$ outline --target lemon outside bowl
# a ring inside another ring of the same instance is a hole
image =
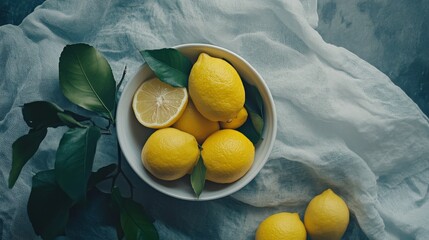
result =
[[[265,124],[262,136],[263,138],[255,147],[255,157],[254,162],[250,170],[240,179],[234,183],[226,184],[218,184],[206,181],[205,187],[199,198],[195,196],[190,183],[189,175],[174,181],[166,181],[160,180],[152,176],[143,166],[141,160],[141,150],[146,140],[154,130],[146,128],[139,123],[134,115],[132,108],[133,95],[142,82],[147,80],[155,76],[147,64],[143,64],[134,77],[126,84],[120,98],[117,109],[116,117],[116,121],[118,140],[123,153],[130,166],[141,179],[149,185],[159,191],[165,194],[179,199],[195,201],[213,200],[227,196],[239,190],[249,183],[258,173],[262,168],[266,162],[272,149],[276,136],[277,123],[275,107],[273,99],[268,87],[260,74],[246,61],[236,54],[226,49],[217,46],[205,44],[186,44],[173,47],[178,50],[193,62],[195,62],[199,54],[203,52],[215,57],[223,58],[230,62],[238,72],[242,78],[250,84],[256,86],[262,97],[264,108],[264,118]]]

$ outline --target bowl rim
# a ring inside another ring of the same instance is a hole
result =
[[[272,125],[272,133],[270,139],[264,139],[271,142],[268,146],[267,153],[253,172],[247,172],[244,176],[248,175],[244,181],[230,183],[237,185],[232,188],[228,189],[218,194],[202,198],[192,197],[193,198],[175,194],[161,188],[158,188],[155,183],[144,178],[138,173],[140,169],[135,169],[134,165],[130,163],[130,153],[124,152],[121,139],[121,129],[117,124],[116,129],[118,142],[121,148],[121,151],[128,164],[137,176],[144,182],[154,189],[168,196],[183,200],[192,201],[206,201],[218,199],[228,196],[240,190],[255,178],[259,173],[268,160],[269,156],[272,151],[277,133],[277,117],[275,104],[271,93],[263,77],[256,71],[252,65],[239,55],[225,48],[211,44],[201,43],[188,43],[184,44],[181,44],[171,47],[180,51],[180,49],[189,47],[196,48],[200,47],[203,48],[211,48],[225,52],[235,57],[245,65],[248,67],[251,73],[261,80],[261,85],[267,94],[269,103],[272,107],[272,116],[273,120]],[[144,68],[148,67],[147,63],[143,63],[138,69],[130,80],[126,84],[121,92],[117,106],[124,105],[120,102],[125,101],[122,97],[122,93],[127,92],[131,84],[129,84]],[[117,109],[116,114],[116,119],[120,119],[118,117],[121,111]]]

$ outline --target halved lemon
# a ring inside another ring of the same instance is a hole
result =
[[[173,124],[181,117],[186,107],[188,100],[188,94],[186,88],[182,87],[175,87],[163,82],[157,78],[153,78],[142,83],[134,94],[133,102],[132,106],[137,120],[144,126],[157,129],[171,126]]]

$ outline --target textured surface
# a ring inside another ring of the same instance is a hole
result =
[[[351,211],[351,222],[346,232],[346,239],[425,239],[429,237],[428,219],[429,149],[429,127],[427,118],[413,101],[384,74],[346,49],[325,43],[315,28],[320,31],[327,42],[346,47],[364,57],[392,77],[409,64],[404,73],[410,81],[421,76],[413,70],[418,68],[426,76],[425,53],[419,43],[428,33],[420,30],[416,41],[407,52],[421,54],[420,63],[414,63],[413,57],[407,58],[400,49],[391,50],[393,55],[383,55],[384,42],[390,42],[389,31],[405,36],[391,42],[392,46],[408,46],[407,36],[412,33],[391,30],[365,27],[378,16],[384,16],[390,25],[388,10],[411,9],[403,15],[403,21],[421,21],[421,28],[425,26],[425,1],[417,1],[410,5],[380,1],[368,1],[346,7],[347,0],[335,3],[319,1],[320,22],[318,18],[316,1],[306,0],[232,2],[228,1],[173,1],[161,4],[156,1],[47,1],[24,20],[20,26],[7,25],[0,27],[0,125],[0,190],[0,239],[35,239],[25,208],[30,188],[31,176],[37,171],[52,167],[58,140],[65,129],[50,130],[34,159],[24,169],[14,189],[7,191],[6,186],[10,163],[12,142],[27,131],[21,116],[20,105],[33,100],[51,100],[68,109],[74,110],[60,93],[58,83],[58,57],[65,44],[83,42],[93,45],[107,57],[118,82],[124,65],[128,65],[129,79],[143,61],[137,50],[157,48],[191,42],[211,43],[232,50],[247,59],[263,76],[271,90],[276,103],[278,118],[278,135],[270,160],[255,179],[237,194],[219,200],[199,203],[176,200],[155,191],[139,180],[133,173],[129,173],[139,191],[138,198],[156,219],[156,226],[162,239],[253,239],[259,222],[271,214],[282,211],[294,211],[303,214],[310,199],[330,187],[346,201]],[[82,228],[78,219],[88,220],[79,213],[73,215],[72,223],[67,232],[74,239],[115,239],[115,234],[95,217],[97,224],[89,223]],[[96,168],[115,161],[114,138],[102,138],[97,149],[95,164]],[[337,21],[341,22],[346,8],[357,10],[344,17],[344,30],[329,27]],[[365,44],[366,39],[377,38],[378,33],[380,45]],[[354,34],[335,43],[347,31],[347,24]],[[365,28],[350,20],[361,17]],[[400,63],[394,61],[395,51],[401,54]],[[101,213],[102,205],[88,208]],[[386,57],[391,62],[380,61],[379,54]],[[413,15],[412,6],[423,13]],[[103,194],[98,200],[105,203]],[[378,8],[370,4],[381,4]]]
[[[419,106],[425,114],[429,116],[429,49],[428,45],[429,39],[429,0],[412,1],[380,0],[346,0],[342,1],[334,0],[318,0],[318,11],[320,19],[317,30],[327,42],[344,47],[370,63],[391,78],[393,82],[407,93]]]
[[[0,25],[9,24],[13,24],[17,25],[20,24],[23,19],[34,10],[35,7],[44,2],[44,0],[24,0],[20,1],[10,0],[3,0],[0,4]]]
[[[429,115],[429,49],[426,45],[429,41],[429,0],[414,1],[380,0],[363,0],[359,1],[349,0],[317,0],[317,10],[320,20],[316,29],[327,42],[343,47],[354,53],[374,66],[384,73],[412,99],[426,115]],[[17,24],[39,4],[45,0],[25,0],[15,1],[7,0],[0,4],[0,25],[10,23]]]

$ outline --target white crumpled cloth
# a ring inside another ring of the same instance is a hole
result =
[[[60,53],[66,44],[84,42],[92,45],[102,52],[111,64],[115,77],[119,81],[124,65],[128,66],[127,80],[131,78],[143,62],[138,50],[168,47],[184,43],[211,43],[234,51],[249,61],[265,79],[274,97],[278,118],[278,134],[269,161],[253,181],[243,189],[229,197],[207,202],[188,202],[171,198],[151,189],[127,168],[137,188],[138,198],[156,220],[155,225],[162,239],[253,239],[258,224],[268,215],[282,211],[295,211],[302,216],[309,200],[327,188],[331,188],[347,202],[351,212],[351,221],[345,237],[351,239],[429,239],[429,128],[428,119],[404,92],[392,83],[386,75],[345,49],[325,43],[315,29],[318,21],[316,0],[251,1],[207,0],[154,1],[88,0],[68,1],[48,0],[40,6],[18,26],[7,25],[0,27],[0,220],[0,239],[32,239],[36,238],[26,213],[26,205],[31,187],[31,178],[35,172],[53,167],[55,152],[64,129],[51,129],[36,155],[25,167],[15,187],[11,190],[7,189],[7,180],[11,164],[11,144],[28,130],[22,118],[20,106],[27,102],[38,100],[54,101],[65,109],[76,110],[60,93],[58,81],[58,61]],[[104,138],[98,145],[95,168],[117,161],[113,138]],[[112,232],[98,239],[115,239],[116,235]],[[97,225],[93,225],[93,231],[97,232]]]

